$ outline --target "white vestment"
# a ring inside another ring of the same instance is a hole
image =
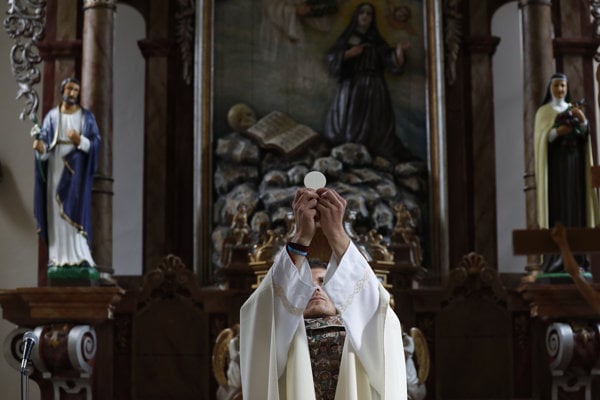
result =
[[[274,264],[260,285],[242,307],[240,319],[240,356],[243,396],[244,400],[315,400],[315,394],[303,312],[315,290],[309,265],[306,260],[299,271],[283,249],[276,258]],[[389,294],[382,286],[365,259],[352,242],[338,264],[333,257],[330,261],[322,288],[331,298],[345,325],[346,335],[341,361],[335,400],[405,400],[407,396],[405,360],[400,323],[396,315],[389,305]]]

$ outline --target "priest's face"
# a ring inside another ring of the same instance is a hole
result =
[[[326,271],[326,269],[317,267],[311,269],[313,282],[317,287],[312,296],[304,312],[304,318],[316,318],[336,315],[337,313],[334,305],[327,294],[322,288],[323,283]]]

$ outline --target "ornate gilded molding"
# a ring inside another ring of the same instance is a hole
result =
[[[446,72],[446,77],[448,85],[453,85],[456,81],[456,74],[457,76],[456,66],[461,46],[463,35],[463,17],[460,11],[462,3],[462,0],[444,0],[443,5],[444,33],[444,41]]]
[[[192,74],[194,59],[195,14],[195,0],[177,0],[178,11],[175,14],[175,39],[180,53],[182,65],[182,78],[187,85],[191,84],[192,80]]]
[[[36,65],[42,61],[35,44],[43,38],[45,32],[46,0],[8,0],[9,8],[7,12],[7,16],[4,20],[4,28],[11,39],[15,39],[15,43],[12,47],[10,52],[12,71],[19,87],[16,99],[25,98],[27,103],[20,115],[20,119],[24,120],[28,118],[36,122],[39,103],[39,96],[33,86],[40,82],[41,76],[40,70]]]
[[[278,253],[285,243],[284,236],[269,228],[266,233],[263,241],[260,243],[254,246],[253,251],[249,254],[250,266],[257,265],[266,264],[270,265],[274,260],[276,254]]]
[[[388,247],[383,240],[383,236],[374,229],[372,229],[363,237],[363,242],[369,254],[374,261],[394,262],[394,254],[388,251]]]

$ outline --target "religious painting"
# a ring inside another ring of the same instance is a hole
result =
[[[376,232],[389,244],[401,206],[410,212],[422,249],[422,261],[425,268],[439,264],[441,200],[438,186],[440,180],[439,85],[430,81],[440,79],[436,16],[437,0],[375,0],[368,2],[349,0],[217,0],[198,3],[197,90],[198,187],[196,203],[197,271],[205,280],[228,262],[220,251],[233,229],[245,229],[247,242],[258,242],[267,230],[286,232],[291,201],[305,174],[313,169],[325,173],[327,184],[346,197],[353,222],[351,234],[358,236]],[[234,226],[242,208],[245,227]]]

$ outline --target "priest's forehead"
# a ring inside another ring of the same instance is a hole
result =
[[[315,285],[321,287],[323,286],[326,274],[326,269],[321,267],[316,267],[311,269],[311,273],[312,281]]]
[[[322,269],[327,269],[327,265],[328,263],[323,261],[319,259],[309,259],[309,265],[311,269],[321,268]]]

